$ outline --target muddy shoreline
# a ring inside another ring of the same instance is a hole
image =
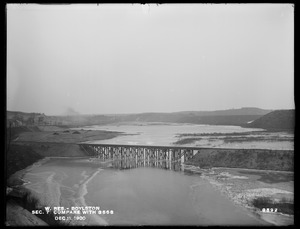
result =
[[[54,178],[57,175],[55,171],[50,174],[45,174],[43,185],[47,188],[44,190],[40,189],[44,186],[36,186],[36,184],[26,181],[25,175],[35,168],[41,166],[51,159],[56,159],[60,158],[68,161],[68,157],[47,157],[24,169],[13,174],[8,181],[7,194],[6,225],[13,226],[26,226],[30,225],[41,226],[47,225],[52,226],[81,226],[88,225],[83,221],[77,221],[57,219],[58,215],[53,212],[53,210],[46,214],[45,215],[45,207],[52,206],[71,206],[78,207],[87,206],[84,197],[87,193],[86,186],[101,169],[98,169],[90,174],[83,174],[83,179],[79,180],[78,187],[75,197],[69,200],[61,195],[61,192],[66,191],[64,187],[59,184]],[[86,215],[87,221],[94,224],[101,225],[107,225],[107,222],[99,216],[90,215]],[[44,212],[41,216],[40,214],[35,215],[30,211],[38,211],[40,210]],[[89,160],[89,157],[70,157],[72,158]],[[65,215],[68,216],[73,218],[75,215]]]
[[[226,197],[232,201],[237,205],[249,210],[265,221],[277,226],[285,226],[294,224],[294,215],[283,214],[278,212],[276,213],[269,213],[263,212],[252,205],[252,200],[258,197],[269,197],[273,199],[288,198],[293,200],[294,196],[294,185],[293,172],[268,171],[260,170],[256,170],[257,174],[251,174],[251,169],[229,168],[221,168],[199,169],[199,167],[191,166],[187,166],[188,171],[190,169],[196,171],[202,175],[200,176],[208,181]],[[271,174],[285,177],[285,179],[270,182],[266,179],[262,180],[263,175],[269,175]]]

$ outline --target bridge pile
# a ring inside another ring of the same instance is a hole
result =
[[[113,160],[113,166],[122,169],[126,168],[145,167],[157,167],[169,169],[177,170],[176,167],[182,163],[192,158],[199,150],[199,148],[185,147],[152,146],[130,145],[117,145],[95,144],[80,144],[80,146],[89,156],[93,156],[98,158],[103,161],[108,160]]]

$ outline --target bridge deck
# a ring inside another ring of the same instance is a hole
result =
[[[185,146],[172,146],[174,145],[167,146],[147,145],[138,145],[118,144],[110,144],[92,143],[80,143],[77,145],[83,145],[81,146],[88,145],[92,146],[111,147],[120,147],[129,148],[148,148],[167,149],[179,149],[198,150],[204,149],[224,150],[241,150],[260,151],[289,151],[293,152],[295,150],[277,150],[273,149],[253,148],[229,148],[209,147],[205,147]]]
[[[108,144],[96,144],[82,143],[78,144],[89,156],[96,157],[100,159],[105,161],[110,160],[115,161],[115,167],[120,168],[129,168],[143,166],[151,166],[167,168],[173,168],[178,167],[187,161],[191,160],[196,154],[201,153],[214,153],[216,150],[218,154],[218,151],[226,153],[231,151],[235,151],[239,154],[242,153],[246,153],[246,154],[254,152],[261,153],[263,154],[271,151],[271,155],[277,151],[281,152],[284,151],[294,152],[290,150],[279,150],[257,149],[241,149],[219,148],[207,148],[195,147],[173,146],[164,146],[142,145],[130,145]],[[175,163],[180,163],[176,166]]]

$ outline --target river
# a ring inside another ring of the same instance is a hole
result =
[[[236,205],[218,191],[214,189],[208,181],[201,178],[201,174],[186,173],[181,167],[181,172],[171,170],[172,166],[168,169],[149,167],[142,167],[124,170],[112,165],[118,165],[111,162],[101,162],[96,159],[84,158],[47,158],[42,161],[26,169],[22,180],[26,181],[25,187],[33,192],[40,200],[42,206],[49,206],[53,211],[55,206],[66,208],[90,206],[99,207],[103,213],[81,214],[85,220],[79,220],[79,215],[69,214],[60,214],[56,213],[56,217],[65,217],[60,219],[69,225],[261,225],[265,223],[257,218],[248,210]]]
[[[266,132],[262,129],[252,128],[245,128],[238,126],[205,125],[174,123],[161,123],[157,122],[141,123],[136,122],[134,123],[121,123],[105,125],[99,125],[83,127],[73,129],[117,131],[125,133],[125,135],[121,135],[116,138],[98,141],[90,141],[86,143],[116,144],[137,145],[151,145],[174,146],[174,143],[180,139],[193,138],[197,138],[196,140],[183,145],[183,146],[206,147],[231,148],[260,149],[287,150],[294,150],[294,136],[292,133],[280,132]],[[215,133],[224,135],[222,136],[209,136],[209,134],[214,134]],[[226,134],[229,134],[230,141],[226,141]],[[199,136],[199,134],[208,134],[207,136]],[[237,136],[230,136],[233,132]],[[180,137],[180,135],[188,135],[185,137]],[[243,137],[242,141],[237,139]],[[246,135],[241,135],[244,133],[249,133]],[[238,135],[240,132],[241,136]]]
[[[143,161],[137,166],[129,166],[133,169],[124,169],[121,161],[103,161],[86,157],[87,158],[46,158],[23,171],[24,186],[39,198],[41,206],[49,206],[53,210],[57,207],[63,207],[68,210],[77,207],[93,206],[102,209],[89,214],[64,212],[64,214],[55,214],[57,219],[69,225],[219,225],[223,226],[234,225],[264,225],[265,223],[246,209],[236,205],[218,191],[206,180],[201,177],[201,173],[190,173],[180,161],[171,165],[163,161],[155,167],[150,163]],[[215,126],[184,124],[171,124],[154,123],[150,124],[134,124],[94,126],[79,128],[87,131],[93,129],[115,131],[120,131],[126,134],[112,139],[99,141],[97,143],[117,144],[150,145],[173,145],[179,134],[200,133],[240,133],[252,131],[261,131],[261,129],[249,129],[233,126]],[[288,148],[293,144],[288,145],[282,141],[276,145],[272,142],[261,142],[260,148],[278,148],[278,144]],[[195,146],[206,146],[202,141],[190,145]],[[247,144],[240,143],[237,148],[247,148]],[[222,142],[221,147],[229,146]],[[286,133],[277,133],[278,137]],[[209,147],[221,146],[217,144]]]

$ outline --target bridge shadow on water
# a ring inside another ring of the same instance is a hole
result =
[[[180,161],[172,162],[164,160],[159,160],[161,161],[155,160],[134,160],[126,159],[124,160],[113,160],[111,163],[111,167],[115,169],[120,169],[120,170],[137,168],[142,167],[147,167],[158,168],[167,170],[180,171],[184,171],[184,166],[182,162]]]

